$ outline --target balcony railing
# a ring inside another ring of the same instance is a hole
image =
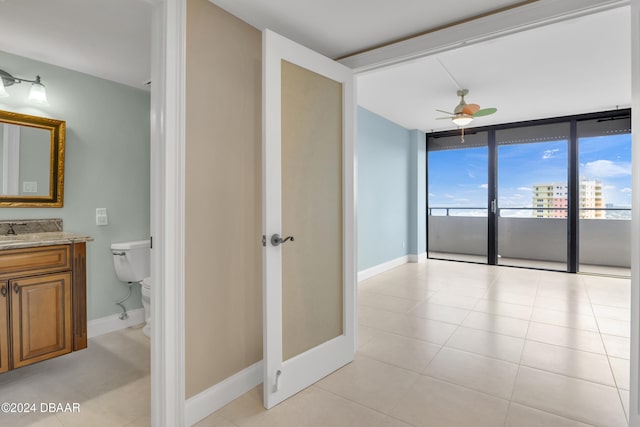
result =
[[[567,217],[553,217],[553,211],[568,211],[564,208],[511,207],[498,209],[498,251],[501,257],[508,258],[565,263],[567,256]],[[602,212],[605,217],[592,217],[581,215],[579,226],[579,264],[626,268],[630,267],[631,208],[580,208],[581,212]],[[487,244],[487,218],[488,209],[484,207],[445,207],[429,207],[429,251],[454,254],[486,256]],[[549,217],[534,217],[538,210],[549,213]]]
[[[475,217],[480,216],[487,216],[488,208],[484,207],[429,207],[428,212],[429,216],[471,216]],[[567,207],[538,206],[534,207],[502,207],[497,209],[497,217],[517,217],[514,215],[503,215],[502,212],[507,212],[511,211],[518,212],[533,211],[534,215],[538,211],[567,211]],[[631,220],[631,208],[615,208],[581,207],[578,209],[582,212],[592,211],[601,212],[620,213],[620,215],[611,215],[606,219],[616,219]],[[453,215],[450,213],[456,211],[466,211],[472,214]],[[531,215],[529,216],[516,216],[523,218],[537,218]],[[437,212],[443,212],[445,215],[437,215]],[[478,215],[478,213],[483,211],[484,215]]]

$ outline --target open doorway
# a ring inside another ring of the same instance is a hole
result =
[[[145,85],[150,79],[151,23],[152,8],[150,2],[70,2],[61,0],[41,5],[36,9],[25,2],[3,2],[2,7],[2,41],[0,45],[0,68],[18,77],[33,79],[38,74],[47,91],[48,104],[35,105],[26,102],[29,84],[15,84],[7,88],[8,97],[0,99],[0,109],[66,121],[65,184],[63,208],[2,209],[0,215],[3,220],[61,218],[63,230],[90,236],[94,241],[87,243],[87,308],[89,345],[87,349],[11,371],[0,376],[0,391],[4,401],[19,401],[79,404],[86,417],[84,424],[98,423],[100,418],[123,424],[135,422],[150,423],[150,343],[139,328],[127,329],[143,321],[140,286],[131,284],[132,296],[124,305],[129,319],[120,319],[122,310],[115,303],[127,294],[129,286],[116,278],[110,247],[111,243],[149,239],[150,232],[150,88]],[[38,414],[23,413],[14,418],[14,425],[30,424],[51,417],[51,422],[76,420],[78,413],[43,413],[38,405]],[[106,208],[106,221],[97,224],[96,209]],[[118,414],[117,400],[129,409]]]

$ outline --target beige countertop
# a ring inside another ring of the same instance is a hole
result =
[[[4,250],[31,247],[67,244],[73,244],[71,243],[93,241],[92,237],[86,235],[66,232],[40,232],[36,233],[28,233],[13,235],[0,235],[0,251]]]

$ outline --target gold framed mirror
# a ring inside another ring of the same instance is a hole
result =
[[[5,111],[0,110],[0,207],[63,207],[64,171],[66,122],[59,120]]]

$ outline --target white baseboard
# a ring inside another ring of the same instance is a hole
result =
[[[408,255],[408,262],[413,263],[417,263],[421,261],[419,260],[426,260],[427,255],[426,252],[422,252],[424,253],[416,254],[412,254]]]
[[[210,415],[214,412],[257,386],[263,382],[263,362],[260,361],[213,386],[186,400],[185,407],[185,418],[187,426],[191,426]]]
[[[123,320],[119,318],[120,314],[116,314],[88,321],[87,324],[87,334],[88,338],[92,338],[111,332],[127,328],[128,327],[140,324],[145,322],[144,315],[144,308],[133,309],[128,311],[128,318]]]
[[[405,264],[409,261],[409,255],[403,256],[375,266],[358,272],[358,282],[369,278],[393,268]]]

